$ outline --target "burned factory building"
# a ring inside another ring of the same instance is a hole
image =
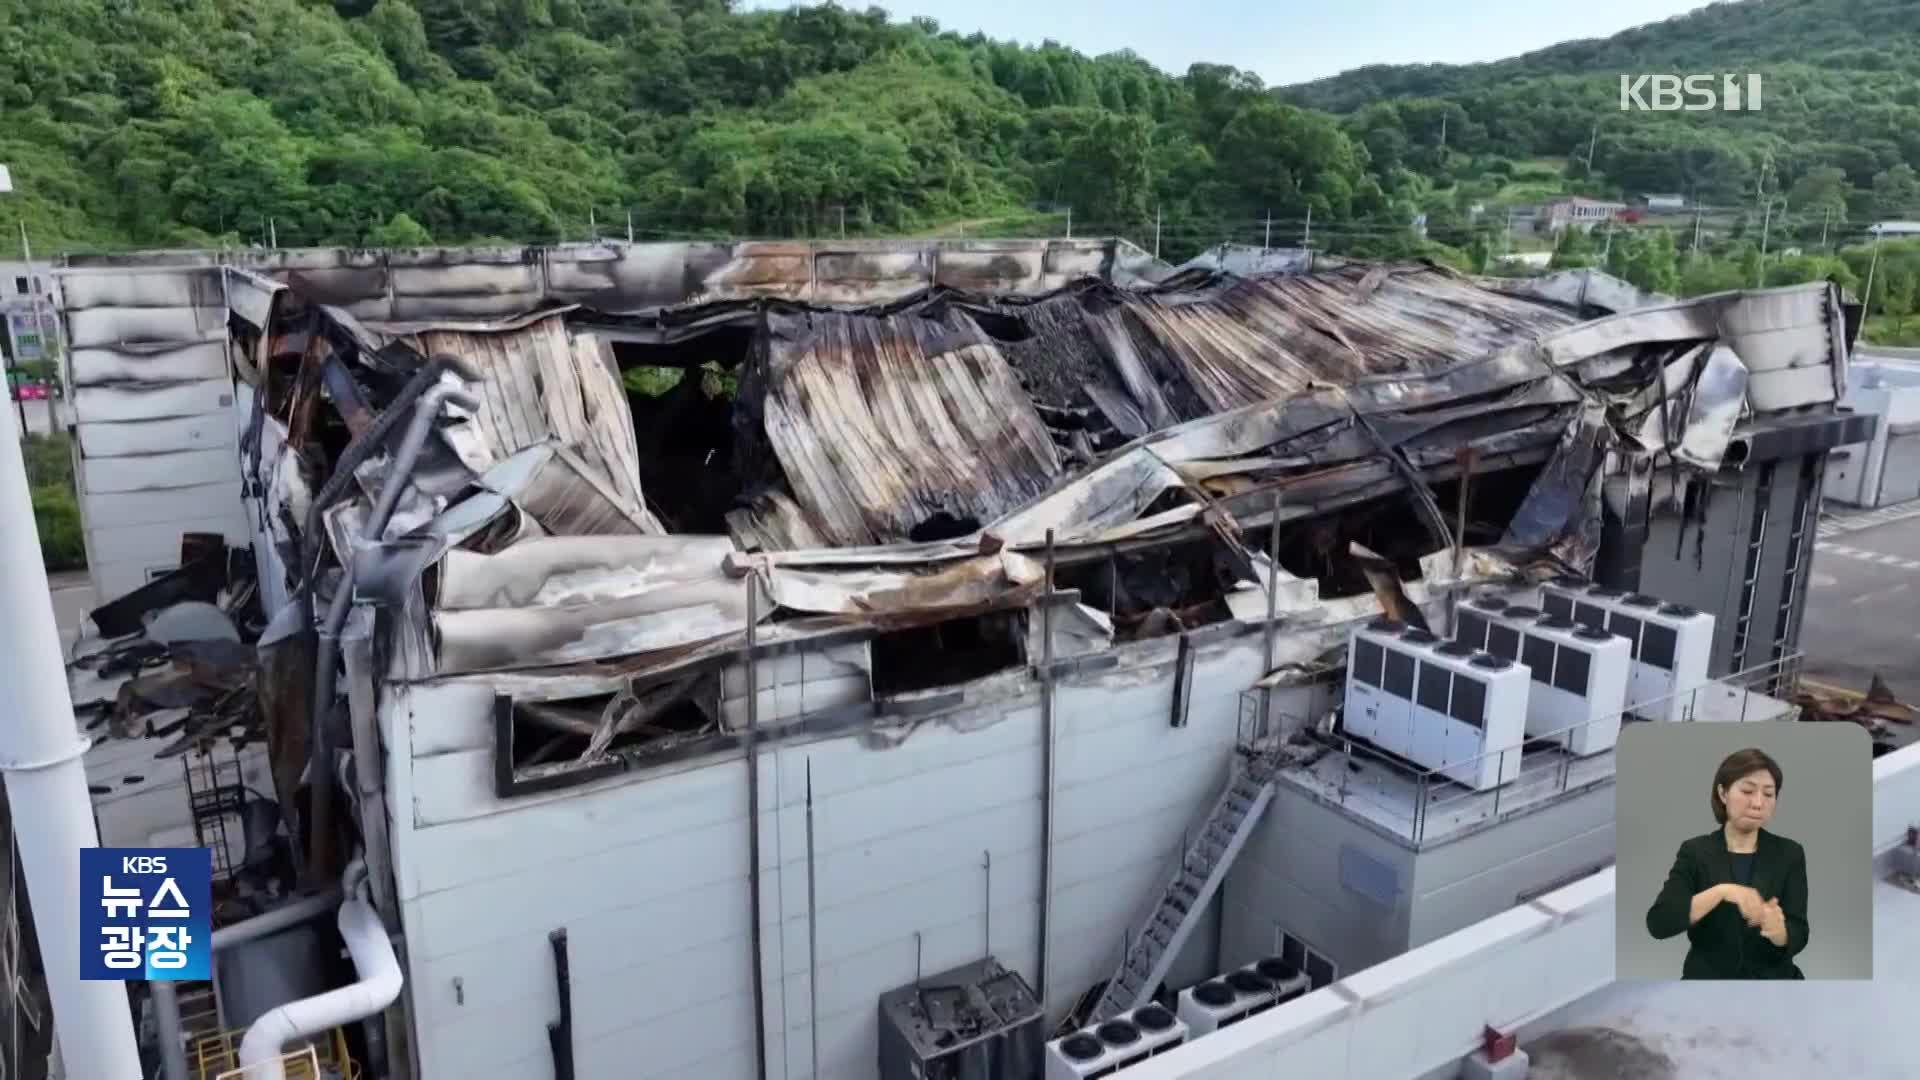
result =
[[[1440,767],[1335,715],[1359,627],[1460,638],[1463,604],[1592,588],[1703,616],[1704,676],[1756,709],[1794,658],[1825,453],[1872,422],[1837,409],[1857,310],[1828,283],[1671,301],[1587,270],[1519,282],[1476,279],[1430,263],[1379,265],[1310,257],[1276,271],[1163,266],[1122,241],[596,246],[506,251],[300,252],[75,258],[62,274],[90,547],[120,628],[169,656],[140,613],[208,599],[231,613],[238,642],[172,650],[224,682],[110,707],[120,729],[170,709],[163,734],[257,727],[236,767],[287,822],[293,893],[360,872],[399,947],[406,989],[383,1021],[343,1043],[400,1076],[905,1077],[908,1059],[984,1039],[997,1005],[1024,1061],[1059,1037],[1276,956],[1312,990],[1575,878],[1611,860],[1612,743],[1482,735]],[[965,969],[946,990],[971,1025],[953,1035],[895,991]],[[115,455],[139,451],[150,481],[116,481]],[[1521,821],[1537,843],[1522,856],[1490,840]],[[233,558],[177,561],[183,532]],[[1460,780],[1456,765],[1492,755],[1492,780]]]

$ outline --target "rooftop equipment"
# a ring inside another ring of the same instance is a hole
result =
[[[879,1062],[881,1080],[1030,1080],[1041,1073],[1045,1042],[1044,1015],[1035,995],[1023,978],[991,957],[930,976],[879,997]]]
[[[1588,626],[1600,626],[1629,640],[1632,660],[1627,695],[1627,711],[1646,720],[1681,721],[1689,718],[1693,707],[1688,692],[1708,683],[1715,623],[1712,615],[1681,604],[1664,603],[1656,597],[1597,585],[1587,586],[1557,582],[1542,586],[1542,606],[1546,611]]]
[[[1103,1022],[1096,1023],[1048,1044],[1045,1080],[1072,1080],[1108,1076],[1181,1044],[1189,1037],[1189,1027],[1170,1010],[1159,1004],[1149,1004]]]
[[[1177,999],[1177,1014],[1189,1029],[1189,1038],[1199,1038],[1305,994],[1309,988],[1309,978],[1294,965],[1278,957],[1269,957],[1182,991]]]
[[[1509,660],[1480,651],[1465,642],[1443,642],[1427,631],[1402,627],[1390,620],[1377,619],[1354,631],[1350,643],[1344,724],[1349,735],[1366,740],[1425,769],[1438,770],[1448,778],[1479,790],[1491,789],[1519,775],[1520,755],[1492,752],[1520,746],[1526,726],[1529,679],[1526,670]]]
[[[1460,605],[1457,632],[1460,641],[1505,659],[1517,660],[1528,668],[1532,682],[1528,698],[1526,732],[1528,738],[1550,738],[1572,753],[1583,756],[1609,750],[1616,744],[1632,666],[1630,641],[1599,627],[1579,624],[1563,616],[1510,605],[1499,597],[1484,597]]]

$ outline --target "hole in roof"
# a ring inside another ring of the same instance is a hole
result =
[[[915,542],[928,542],[965,537],[978,531],[981,525],[977,518],[965,516],[957,516],[939,510],[909,530],[909,539]]]

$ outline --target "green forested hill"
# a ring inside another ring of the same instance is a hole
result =
[[[1920,0],[1765,0],[1725,5],[1599,42],[1578,42],[1492,65],[1369,69],[1278,91],[1228,67],[1201,65],[1173,76],[1127,53],[1091,58],[1059,46],[1022,47],[834,7],[742,12],[718,0],[16,0],[0,5],[0,163],[11,164],[17,192],[0,198],[0,228],[24,216],[41,250],[276,241],[282,245],[537,242],[625,234],[629,212],[638,238],[1057,228],[1069,206],[1076,235],[1110,231],[1148,242],[1158,213],[1170,257],[1233,236],[1292,242],[1310,210],[1315,242],[1365,254],[1421,245],[1406,229],[1417,212],[1458,252],[1489,243],[1464,210],[1553,192],[1692,191],[1700,200],[1736,202],[1764,189],[1791,193],[1792,211],[1824,221],[1919,207],[1920,105]],[[1623,69],[1740,71],[1764,71],[1769,94],[1762,114],[1621,114],[1613,73]]]
[[[1677,191],[1713,203],[1753,196],[1766,168],[1768,185],[1784,190],[1816,170],[1837,167],[1863,196],[1880,174],[1901,164],[1920,165],[1920,0],[1747,0],[1715,3],[1685,15],[1602,39],[1573,41],[1504,61],[1474,65],[1371,66],[1284,89],[1281,96],[1302,106],[1349,114],[1349,128],[1362,135],[1376,121],[1389,130],[1368,145],[1392,148],[1394,120],[1412,106],[1453,113],[1447,144],[1463,153],[1526,157],[1585,154],[1591,147],[1596,171],[1628,191]],[[1753,113],[1624,113],[1619,110],[1620,73],[1759,74],[1764,78],[1763,109]],[[1920,191],[1900,190],[1901,210],[1920,211]],[[1852,209],[1869,213],[1881,208],[1856,198]]]

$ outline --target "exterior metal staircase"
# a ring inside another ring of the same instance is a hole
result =
[[[1228,785],[1209,811],[1197,835],[1192,835],[1173,875],[1099,999],[1088,1022],[1098,1023],[1147,1003],[1168,972],[1274,794],[1274,779],[1282,761],[1275,750],[1236,750]]]

